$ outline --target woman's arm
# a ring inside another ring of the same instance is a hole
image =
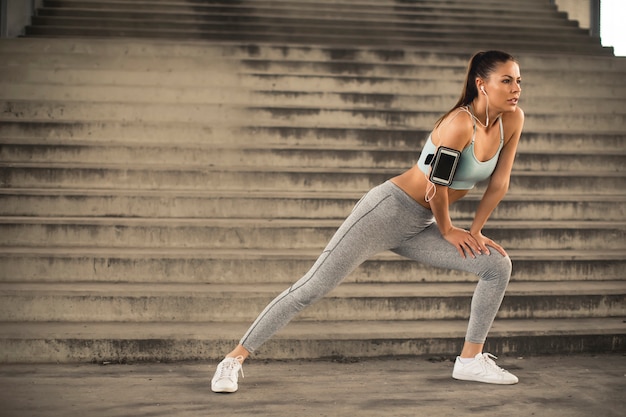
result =
[[[434,187],[435,191],[434,196],[428,201],[437,225],[443,237],[456,248],[460,255],[465,258],[467,253],[472,257],[481,252],[481,248],[477,241],[468,231],[454,226],[450,218],[449,209],[448,187],[431,183],[428,187]],[[450,115],[448,120],[444,120],[433,132],[432,140],[436,147],[443,146],[461,151],[470,143],[473,132],[473,127],[470,115],[460,110],[456,113]]]
[[[515,113],[507,114],[503,122],[505,126],[505,133],[507,130],[511,133],[502,150],[496,167],[491,177],[486,190],[479,204],[472,224],[470,228],[470,233],[478,242],[482,251],[487,253],[486,244],[496,248],[502,255],[507,255],[503,248],[482,235],[482,230],[491,214],[506,194],[508,192],[511,172],[522,130],[524,121],[524,113],[519,107]]]
[[[461,228],[455,227],[452,223],[449,213],[448,186],[434,185],[437,190],[436,194],[430,201],[430,207],[441,234],[448,242],[454,246],[462,257],[466,259],[466,252],[470,257],[475,258],[475,253],[480,253],[482,250],[477,240],[468,231]]]

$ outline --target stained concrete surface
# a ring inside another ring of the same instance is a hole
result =
[[[501,357],[497,362],[519,376],[520,383],[513,386],[499,386],[457,381],[450,377],[452,363],[449,359],[421,357],[370,359],[355,361],[302,361],[270,362],[251,360],[244,365],[245,378],[240,380],[240,391],[233,394],[215,394],[210,391],[210,381],[216,364],[197,362],[114,364],[8,364],[0,366],[0,417],[87,416],[91,417],[134,416],[152,417],[205,416],[351,416],[499,416],[602,417],[623,416],[626,411],[626,354],[613,354],[527,357]]]

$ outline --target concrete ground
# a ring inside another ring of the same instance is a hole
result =
[[[513,386],[499,386],[457,381],[450,377],[452,364],[448,359],[426,357],[371,359],[356,361],[303,361],[269,362],[251,360],[244,365],[245,378],[240,380],[239,392],[232,394],[214,394],[209,389],[215,363],[147,363],[124,365],[66,364],[0,365],[0,417],[30,417],[61,416],[65,417],[162,416],[258,416],[330,416],[334,417],[389,416],[491,416],[602,417],[623,416],[626,408],[626,354],[614,354],[528,357],[502,357],[497,362],[519,376],[520,383]]]

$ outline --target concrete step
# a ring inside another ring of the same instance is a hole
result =
[[[447,111],[457,99],[452,95],[435,95],[422,93],[413,95],[355,92],[309,91],[269,90],[253,91],[239,87],[216,87],[198,86],[194,87],[130,86],[92,85],[78,86],[63,84],[53,84],[14,82],[9,83],[6,79],[4,84],[0,80],[0,93],[5,100],[37,102],[49,101],[56,102],[88,102],[109,103],[113,105],[120,103],[134,103],[141,105],[158,103],[163,104],[226,104],[241,107],[250,106],[276,106],[363,109],[392,109],[418,111]],[[552,97],[548,101],[543,93],[529,92],[520,103],[521,108],[528,109],[528,113],[559,114],[573,112],[592,112],[596,114],[626,114],[626,97],[610,97],[616,93],[608,88],[591,88],[574,90],[566,96]],[[583,101],[571,100],[583,95],[587,98]]]
[[[4,97],[3,106],[10,115],[13,108],[27,118],[31,114],[22,110],[23,106],[33,106],[35,111],[47,106],[62,111],[71,110],[73,106],[83,106],[87,102],[104,109],[111,106],[121,106],[124,110],[131,109],[128,114],[137,113],[136,106],[155,111],[173,112],[172,107],[182,107],[186,109],[204,109],[208,106],[220,106],[226,108],[281,108],[357,111],[418,112],[431,113],[435,111],[446,112],[454,101],[453,95],[433,95],[422,92],[418,95],[319,91],[315,92],[277,90],[253,91],[227,87],[166,88],[159,87],[151,88],[133,86],[89,86],[45,85],[14,83],[10,85],[0,85],[0,92]],[[626,97],[610,97],[606,88],[606,96],[593,98],[588,94],[584,103],[577,104],[572,101],[577,97],[553,97],[548,100],[540,95],[522,100],[521,107],[526,110],[527,115],[531,120],[539,115],[577,115],[586,112],[605,117],[625,114]],[[78,117],[73,113],[69,113],[67,117]],[[51,117],[56,113],[49,110]],[[603,94],[599,89],[596,94]]]
[[[253,91],[246,98],[250,104],[257,105],[272,106],[346,108],[367,108],[429,111],[438,110],[445,112],[451,108],[458,98],[451,94],[431,94],[421,91],[415,94],[406,93],[402,94],[368,93],[365,85],[361,92],[307,91],[280,90],[274,89]],[[590,87],[581,91],[573,91],[551,95],[548,101],[545,92],[537,91],[543,83],[535,87],[535,91],[530,91],[526,96],[526,88],[519,105],[531,116],[537,113],[550,114],[576,113],[583,111],[593,112],[597,114],[621,114],[626,112],[623,107],[626,102],[626,95],[622,97],[617,93],[608,89]],[[41,86],[38,94],[33,91],[38,87],[32,86],[24,86],[20,96],[13,92],[14,98],[31,99],[28,94],[34,99],[42,99],[36,96],[49,88]],[[585,103],[572,102],[579,94],[587,99]],[[234,96],[228,103],[240,104],[236,91]],[[51,96],[46,99],[54,99],[55,88],[51,88]],[[81,94],[90,94],[86,91],[76,93],[77,101]],[[66,92],[66,98],[72,100],[68,96],[71,92]],[[11,92],[7,92],[7,98],[10,98]]]
[[[252,135],[256,143],[263,143],[292,146],[336,146],[339,141],[344,145],[358,148],[365,147],[392,148],[411,152],[420,151],[433,126],[423,129],[416,128],[406,129],[389,126],[385,128],[352,128],[292,126],[277,124],[273,126],[258,126],[236,130],[231,133],[216,130],[215,135],[229,138],[229,143],[243,142],[248,144]],[[531,129],[525,125],[522,138],[518,146],[519,152],[552,152],[556,149],[576,149],[582,152],[592,153],[600,149],[611,149],[619,153],[626,145],[626,136],[623,131],[605,132],[592,132],[587,130],[565,131]],[[106,125],[87,124],[77,127],[78,135],[89,136],[92,141],[100,137],[112,137],[117,134],[128,139],[138,137],[135,126],[125,125],[123,130],[114,124]],[[49,129],[45,131],[35,124],[27,130],[39,133],[39,137],[48,137],[57,135],[65,139],[71,139],[71,135],[62,133],[70,130],[59,123],[58,127],[42,124]],[[25,133],[20,131],[19,126],[8,124],[0,125],[0,133],[8,136],[24,137]],[[159,131],[155,129],[149,131],[152,138],[159,138]],[[185,131],[186,137],[192,138],[196,135]],[[207,135],[206,140],[211,141],[211,136]],[[166,126],[160,133],[167,132]]]
[[[243,58],[239,60],[241,74],[298,75],[305,79],[314,75],[323,76],[356,77],[380,79],[390,78],[400,80],[422,79],[435,81],[444,79],[462,81],[465,75],[466,67],[452,62],[443,64],[397,61],[364,61],[345,59],[336,59],[331,61],[295,59],[261,59]],[[585,67],[580,68],[572,68],[572,71],[551,71],[538,65],[527,65],[526,61],[531,58],[527,54],[518,59],[524,83],[524,90],[529,87],[534,94],[548,94],[540,88],[533,89],[537,83],[572,84],[581,87],[596,85],[614,85],[618,83],[619,74],[623,72],[606,69],[602,65],[597,69],[604,76],[600,79]],[[554,88],[554,93],[559,93],[558,88]]]
[[[115,161],[120,164],[178,164],[188,167],[199,165],[218,167],[254,167],[258,166],[320,168],[393,168],[408,167],[414,164],[419,156],[419,151],[399,149],[359,148],[338,146],[328,148],[316,147],[234,146],[225,147],[173,144],[169,146],[161,144],[128,144],[124,145],[80,143],[70,144],[65,142],[25,143],[13,143],[0,139],[0,160],[6,163],[44,163],[51,160],[57,163],[90,163],[97,164],[102,161]],[[521,171],[560,171],[583,170],[591,166],[599,167],[595,171],[622,172],[626,171],[626,149],[598,149],[592,154],[564,153],[557,151],[530,152],[523,150],[518,152],[515,168]]]
[[[362,194],[355,192],[319,192],[275,191],[271,192],[239,191],[227,191],[129,190],[119,189],[107,190],[79,189],[0,189],[0,216],[67,217],[214,218],[279,218],[344,219]],[[626,196],[614,195],[596,196],[588,193],[579,195],[559,195],[515,194],[507,196],[499,205],[490,218],[494,220],[529,220],[622,221],[626,215]],[[480,195],[476,193],[472,193],[449,208],[452,218],[462,220],[473,218]]]
[[[143,284],[15,284],[0,284],[0,322],[85,322],[221,322],[252,322],[268,303],[286,288],[278,285],[210,285],[154,284],[147,290]],[[456,320],[469,318],[470,302],[475,287],[474,283],[444,283],[370,284],[361,283],[341,285],[315,304],[300,313],[294,321],[348,321],[363,322],[379,320]],[[514,282],[510,284],[498,315],[500,319],[605,318],[626,316],[626,281],[599,281],[595,282]]]
[[[370,109],[338,109],[301,106],[303,107],[254,107],[248,109],[259,125],[268,125],[289,122],[303,126],[336,126],[336,121],[340,120],[355,126],[367,126],[378,127],[391,126],[428,128],[436,118],[436,112]],[[557,114],[528,113],[524,124],[531,129],[542,129],[548,130],[558,125],[561,131],[576,131],[584,129],[593,129],[597,131],[609,132],[623,130],[626,126],[626,115],[622,114],[557,113]]]
[[[278,250],[224,249],[158,248],[62,247],[13,247],[0,247],[0,281],[18,283],[32,282],[61,283],[99,282],[104,283],[126,282],[147,284],[160,283],[231,284],[249,284],[272,283],[287,286],[306,273],[319,255],[321,249],[284,249]],[[554,281],[572,282],[587,281],[623,280],[626,261],[623,250],[600,250],[590,247],[580,251],[535,249],[529,250],[507,250],[513,262],[512,280],[533,282]],[[426,282],[476,282],[476,277],[469,273],[434,268],[402,258],[390,252],[384,252],[369,259],[346,278],[346,282],[389,283]]]
[[[252,6],[266,8],[270,5],[274,7],[283,7],[287,5],[295,6],[294,5],[337,6],[356,5],[366,7],[374,6],[379,7],[391,7],[396,8],[398,4],[392,0],[296,0],[275,0],[271,1],[265,0],[246,0],[247,5],[237,4],[233,4],[234,7],[239,6],[244,6],[248,7]],[[457,8],[463,4],[463,0],[447,0],[443,1],[429,0],[421,0],[421,5],[437,5],[448,8]],[[154,0],[151,4],[179,4],[183,3],[188,4],[209,6],[205,0]],[[557,10],[553,5],[546,4],[544,0],[528,0],[528,4],[540,9]],[[477,7],[484,8],[497,4],[501,4],[500,0],[477,0],[475,3]],[[405,3],[401,6],[408,8],[415,7],[416,3],[410,1]],[[130,2],[136,4],[137,0],[115,0],[116,3]],[[208,3],[216,7],[223,6],[223,2]],[[524,8],[514,5],[510,5],[512,10]],[[85,0],[93,3],[94,0]]]
[[[217,360],[230,350],[247,329],[250,323],[100,323],[88,322],[66,323],[16,323],[0,323],[0,348],[3,352],[2,363],[16,363],[110,361],[123,364],[128,361]],[[255,359],[313,359],[338,357],[377,357],[393,355],[459,354],[467,324],[465,320],[377,321],[366,322],[293,322],[255,353]],[[505,354],[551,354],[555,352],[573,352],[610,351],[618,349],[625,344],[623,318],[515,320],[496,320],[484,349]]]
[[[430,0],[425,0],[418,4],[407,2],[399,6],[396,2],[389,0],[376,1],[372,0],[306,0],[298,1],[278,0],[271,1],[265,0],[247,0],[245,3],[241,2],[229,5],[226,7],[245,8],[255,7],[261,10],[266,9],[274,10],[284,8],[330,8],[351,10],[355,6],[372,7],[376,10],[385,9],[397,10],[412,9],[423,7],[432,7],[436,5],[443,8],[464,10],[462,6],[463,2],[458,0],[449,0],[441,2]],[[97,9],[108,9],[114,7],[125,8],[144,7],[149,4],[172,10],[185,6],[220,10],[224,8],[224,2],[208,2],[200,0],[157,0],[153,2],[126,0],[112,0],[104,4],[93,0],[54,0],[47,3],[55,7],[65,7],[78,4]],[[541,10],[557,11],[555,7],[539,0],[529,0],[530,4]],[[476,0],[477,8],[484,9],[494,5],[501,4],[496,0]],[[501,7],[513,10],[524,10],[523,6],[507,5]]]
[[[452,68],[462,76],[472,52],[462,50],[431,47],[408,47],[346,46],[298,45],[282,43],[265,43],[257,41],[216,43],[180,41],[129,39],[91,39],[19,38],[15,39],[0,39],[0,53],[3,57],[0,66],[5,67],[28,65],[44,70],[58,68],[68,69],[150,70],[154,72],[166,72],[172,70],[186,70],[194,73],[212,65],[223,65],[231,60],[236,65],[246,64],[258,70],[259,62],[271,62],[300,61],[326,68],[336,73],[338,69],[360,68],[359,74],[372,66],[413,67],[436,66],[448,71]],[[589,77],[602,73],[612,74],[626,72],[626,59],[612,56],[586,56],[535,52],[518,55],[523,74],[537,71],[548,76],[551,71],[553,75],[579,74]]]
[[[325,44],[342,46],[349,45],[359,45],[368,46],[375,44],[394,46],[399,44],[414,47],[454,48],[470,53],[475,49],[506,49],[514,53],[533,52],[576,54],[613,56],[613,47],[601,47],[598,39],[589,40],[582,38],[584,43],[573,43],[566,40],[548,42],[544,40],[530,41],[522,39],[517,41],[499,41],[497,37],[487,40],[481,37],[461,38],[454,37],[447,39],[429,34],[421,37],[381,37],[376,34],[368,36],[361,34],[366,32],[360,32],[353,36],[329,33],[295,35],[290,31],[283,33],[276,31],[267,33],[262,27],[255,31],[219,31],[195,29],[180,30],[176,29],[164,30],[156,28],[148,29],[138,29],[131,25],[121,25],[117,27],[93,27],[91,22],[84,22],[82,26],[28,26],[24,29],[28,37],[112,37],[156,39],[207,40],[214,42],[228,41],[240,42],[248,40],[266,43]]]
[[[59,84],[45,84],[38,82],[12,82],[7,85],[8,79],[4,82],[0,81],[0,93],[4,99],[9,100],[83,102],[89,101],[103,103],[136,103],[141,105],[151,103],[157,103],[174,105],[179,103],[190,104],[225,104],[242,106],[246,104],[268,102],[269,97],[265,94],[258,94],[240,87],[230,87],[222,85],[210,85],[203,82],[194,86],[173,87],[169,86],[146,86],[139,83],[132,85],[75,85],[70,81]],[[162,82],[168,78],[157,77]],[[137,74],[137,78],[141,78],[141,74]],[[177,74],[177,78],[183,74]]]
[[[415,128],[426,129],[432,126],[433,122],[441,112],[409,111],[394,109],[355,109],[308,107],[240,107],[215,104],[146,104],[142,105],[121,103],[73,102],[37,102],[17,100],[11,101],[1,100],[0,105],[0,121],[22,120],[28,122],[35,120],[81,121],[131,121],[152,123],[157,122],[186,123],[225,126],[240,126],[244,120],[251,126],[270,126],[278,124],[288,124],[306,127],[318,126],[333,127],[388,127]],[[560,131],[578,131],[584,129],[606,132],[622,131],[626,126],[626,114],[591,114],[586,112],[549,114],[528,113],[525,123],[530,129],[551,130],[558,126]]]
[[[45,52],[37,55],[37,45],[22,44],[17,41],[16,45],[0,44],[0,53],[4,58],[1,65],[9,81],[45,81],[61,83],[67,80],[76,80],[83,84],[97,84],[183,86],[193,86],[187,76],[204,83],[231,82],[233,86],[245,75],[283,76],[287,75],[298,76],[306,92],[307,79],[314,76],[331,78],[336,77],[340,80],[363,80],[361,83],[386,80],[401,82],[405,81],[418,80],[452,84],[455,90],[465,74],[467,55],[445,56],[439,61],[432,60],[435,51],[395,59],[379,56],[383,51],[358,50],[354,51],[328,50],[313,51],[308,54],[295,50],[292,58],[287,51],[283,56],[274,56],[272,50],[261,52],[269,56],[248,56],[245,52],[226,46],[221,52],[208,48],[204,56],[163,46],[172,51],[172,56],[165,57],[155,52],[148,54],[140,50],[112,51],[98,49],[85,52]],[[589,66],[590,59],[573,60],[566,56],[559,60],[554,60],[555,65],[576,65],[569,71],[556,71],[534,61],[542,55],[523,55],[519,60],[526,87],[532,89],[539,82],[555,84],[549,95],[564,93],[556,85],[573,86],[584,87],[612,85],[619,88],[619,77],[625,70],[620,59],[599,60],[595,69]],[[548,94],[539,87],[534,94]],[[207,73],[207,69],[216,70],[210,77]],[[337,53],[337,57],[329,60],[327,56]],[[158,83],[162,76],[168,83]],[[453,94],[459,91],[443,91],[443,93]],[[24,45],[19,50],[12,50],[19,45]]]
[[[380,44],[380,38],[406,40],[432,37],[437,40],[446,39],[463,39],[482,36],[493,37],[505,30],[510,31],[506,41],[513,43],[521,41],[528,43],[548,39],[550,43],[572,44],[576,41],[597,46],[599,42],[599,38],[590,36],[588,32],[577,27],[566,25],[547,26],[545,21],[539,22],[530,18],[496,22],[488,27],[475,23],[467,22],[467,16],[434,21],[431,16],[414,16],[410,21],[373,19],[357,20],[353,15],[337,16],[333,19],[316,18],[315,11],[309,11],[299,16],[240,16],[212,14],[195,14],[191,18],[187,15],[134,11],[130,13],[123,11],[101,13],[93,10],[82,11],[78,10],[71,14],[65,13],[59,8],[56,15],[44,9],[32,18],[31,33],[37,28],[44,31],[45,27],[116,29],[177,31],[194,33],[201,32],[231,34],[237,32],[284,35],[290,33],[297,37],[314,36],[330,34],[339,39],[346,37],[352,39],[377,39]],[[370,32],[364,32],[368,27]]]
[[[97,19],[122,23],[140,23],[145,27],[151,24],[158,24],[167,26],[175,24],[181,25],[186,24],[195,27],[212,24],[216,27],[228,28],[237,25],[258,28],[262,25],[283,28],[290,27],[323,29],[362,28],[366,25],[374,25],[398,33],[406,33],[419,27],[437,30],[454,25],[459,29],[459,24],[463,22],[463,29],[481,31],[508,28],[521,32],[533,29],[548,34],[562,35],[568,33],[579,35],[585,32],[573,22],[562,19],[561,14],[557,18],[541,13],[537,13],[524,19],[515,18],[502,15],[488,29],[468,21],[466,16],[450,13],[446,15],[420,10],[408,15],[381,14],[356,16],[348,13],[325,17],[330,13],[321,13],[319,9],[309,10],[299,16],[289,13],[257,10],[254,15],[237,13],[237,11],[216,12],[210,9],[190,11],[180,9],[171,11],[159,10],[155,7],[142,10],[121,10],[114,7],[107,9],[93,9],[86,5],[80,8],[60,8],[44,7],[37,10],[37,19],[33,19],[33,24],[39,25],[52,24],[76,24],[84,19]],[[350,12],[358,11],[355,5]],[[381,5],[377,3],[366,8]]]
[[[221,2],[211,3],[203,2],[198,0],[142,2],[117,1],[102,3],[90,1],[82,1],[54,0],[43,5],[49,8],[89,10],[103,12],[114,10],[130,12],[136,10],[144,12],[155,10],[162,12],[203,13],[225,14],[230,13],[242,16],[253,14],[257,16],[286,14],[292,16],[297,16],[299,11],[304,15],[310,12],[333,12],[335,16],[343,12],[347,17],[351,12],[360,19],[367,15],[383,17],[387,15],[395,16],[420,15],[442,16],[441,11],[446,11],[449,16],[482,13],[488,15],[497,15],[495,8],[502,10],[527,12],[528,14],[520,17],[531,16],[544,19],[561,20],[566,15],[560,12],[552,5],[536,1],[531,3],[532,7],[522,7],[496,1],[476,1],[473,10],[469,10],[460,2],[451,2],[424,1],[411,3],[407,2],[400,5],[391,1],[302,1],[261,1],[249,0],[244,3],[227,3]]]
[[[209,48],[205,56],[197,56],[193,54],[177,56],[177,51],[172,49],[173,56],[164,57],[156,53],[150,54],[142,54],[138,51],[97,50],[84,52],[61,51],[57,53],[45,52],[37,53],[40,48],[35,45],[16,43],[23,47],[14,52],[12,46],[4,44],[5,50],[1,52],[3,59],[0,68],[7,71],[7,80],[21,80],[34,82],[47,80],[53,82],[67,82],[73,84],[125,85],[129,84],[140,85],[192,86],[198,83],[210,85],[220,85],[224,83],[236,84],[238,72],[242,69],[239,59],[220,56],[218,51]]]
[[[73,18],[78,19],[100,18],[104,21],[137,21],[171,23],[178,22],[197,23],[230,23],[231,28],[241,28],[247,25],[274,25],[278,28],[295,25],[308,29],[359,27],[370,27],[377,30],[392,29],[409,29],[420,24],[431,25],[438,23],[439,27],[454,23],[466,23],[468,27],[477,27],[467,17],[481,15],[485,17],[502,17],[494,22],[495,27],[504,27],[507,23],[516,28],[535,27],[539,30],[549,30],[550,24],[582,32],[576,23],[567,20],[565,15],[544,4],[523,8],[495,2],[487,4],[476,4],[472,10],[454,5],[445,5],[440,2],[417,2],[400,5],[389,2],[365,2],[353,1],[348,4],[333,2],[248,2],[244,4],[217,4],[194,2],[147,3],[109,2],[101,7],[90,2],[70,2],[47,4],[38,9],[37,17]],[[516,13],[520,16],[516,19],[508,13]],[[483,32],[492,28],[482,28]],[[519,15],[522,8],[525,13]]]
[[[445,95],[455,95],[461,87],[462,78],[431,80],[433,79],[382,77],[374,77],[349,74],[345,75],[307,74],[291,74],[256,72],[247,72],[245,78],[241,77],[241,84],[256,90],[266,91],[323,92],[360,94],[360,93],[398,95],[407,94],[407,92],[419,92],[419,95]],[[613,85],[583,86],[580,91],[573,89],[562,82],[551,84],[537,80],[541,84],[535,88],[535,94],[539,94],[539,97],[546,97],[546,93],[555,93],[550,95],[558,98],[569,97],[608,98],[623,99],[626,95],[626,88]],[[522,101],[528,94],[532,103],[532,88],[528,92],[523,88]],[[451,107],[455,102],[451,102],[445,107]],[[544,91],[538,91],[543,86]]]
[[[22,43],[17,39],[14,45],[0,42],[0,54],[4,57],[0,65],[3,70],[3,79],[10,82],[22,82],[91,85],[150,85],[156,87],[191,87],[198,84],[214,86],[230,85],[237,86],[245,75],[256,74],[277,77],[281,75],[299,75],[300,84],[309,85],[306,77],[323,76],[367,81],[379,83],[387,78],[398,82],[414,80],[427,80],[444,84],[442,77],[456,87],[464,75],[467,55],[450,56],[446,62],[445,54],[440,62],[434,61],[427,53],[396,60],[384,56],[378,57],[383,51],[346,51],[320,50],[320,57],[313,51],[308,55],[296,51],[292,52],[295,56],[274,57],[272,50],[262,52],[270,57],[250,57],[236,49],[229,51],[228,46],[224,46],[223,54],[236,54],[224,56],[209,48],[205,56],[199,56],[162,45],[164,49],[171,50],[173,56],[165,57],[158,54],[142,54],[142,50],[122,51],[101,49],[85,52],[38,52],[43,46]],[[626,71],[626,67],[619,58],[599,61],[596,67],[589,67],[589,60],[575,60],[565,56],[559,61],[554,61],[555,65],[576,65],[570,72],[556,71],[533,61],[537,58],[549,60],[549,57],[527,55],[520,58],[523,78],[533,95],[543,95],[576,94],[582,89],[593,94],[593,86],[619,85],[619,78]],[[534,88],[537,83],[566,84],[571,88],[550,88],[549,94],[543,88]],[[322,56],[335,54],[340,57],[330,60]],[[455,95],[456,91],[446,91],[438,92]],[[209,76],[207,69],[216,70]],[[302,91],[302,86],[298,86],[294,91]],[[572,84],[580,88],[572,90]],[[14,47],[22,45],[15,52]]]
[[[144,103],[216,103],[294,106],[353,107],[373,106],[411,110],[446,110],[454,103],[462,75],[445,80],[426,74],[410,77],[395,77],[389,73],[379,76],[314,72],[307,74],[268,72],[244,72],[230,68],[215,69],[213,77],[207,77],[205,68],[203,72],[171,70],[167,72],[139,71],[68,69],[63,71],[31,69],[21,65],[5,68],[0,90],[4,99],[55,101],[53,100]],[[521,105],[530,112],[557,113],[577,110],[586,111],[596,108],[598,112],[621,113],[626,92],[610,74],[599,78],[604,81],[587,82],[587,75],[573,75],[565,80],[553,81],[540,74],[529,74],[529,88],[524,87]],[[574,104],[571,98],[586,98]]]
[[[0,121],[15,119],[32,119],[78,121],[98,120],[103,121],[130,121],[149,122],[168,121],[176,123],[197,123],[231,125],[240,124],[243,116],[250,114],[249,110],[217,104],[193,104],[189,105],[177,104],[144,104],[140,105],[120,103],[112,104],[89,101],[83,102],[65,102],[25,101],[21,100],[11,101],[0,100]]]
[[[341,220],[309,219],[162,219],[56,218],[2,217],[0,221],[0,246],[68,247],[81,246],[101,247],[192,248],[221,249],[229,248],[254,249],[323,249],[340,225]],[[580,250],[593,246],[599,249],[626,249],[626,222],[578,221],[543,221],[539,224],[535,221],[490,221],[483,232],[505,247],[515,249],[565,249]],[[469,228],[469,222],[457,222],[459,226]]]
[[[140,165],[90,164],[20,163],[0,163],[0,188],[77,188],[110,189],[117,187],[138,190],[169,190],[176,189],[182,191],[200,190],[241,191],[245,190],[264,191],[283,191],[288,189],[302,191],[335,191],[348,190],[364,192],[400,173],[402,169],[373,168],[369,169],[345,168],[298,168],[252,167],[214,168],[207,166],[188,167],[179,165],[164,166]],[[510,194],[564,195],[591,193],[596,196],[621,195],[626,186],[626,174],[619,172],[571,171],[545,172],[519,171],[515,169],[512,173]],[[484,182],[475,187],[478,192],[484,191]]]
[[[458,4],[434,2],[397,5],[392,2],[369,2],[355,1],[342,3],[325,1],[311,2],[289,2],[285,1],[277,2],[250,2],[235,4],[216,4],[194,1],[175,1],[150,3],[142,2],[107,2],[102,4],[86,1],[56,1],[47,2],[44,7],[56,9],[62,12],[67,9],[74,10],[88,10],[101,13],[110,11],[133,12],[148,12],[155,11],[167,15],[178,13],[189,13],[225,15],[230,14],[244,16],[253,14],[257,19],[261,19],[268,15],[286,15],[294,18],[319,13],[325,17],[331,13],[336,17],[351,14],[357,18],[365,18],[369,15],[384,21],[387,16],[397,19],[401,17],[407,18],[411,16],[418,18],[422,15],[431,16],[441,16],[445,12],[444,16],[462,15],[462,11],[470,14],[482,12],[487,15],[496,15],[494,8],[512,11],[521,11],[522,8],[493,2],[485,3],[477,3],[475,8],[469,11]],[[530,20],[531,17],[556,20],[564,18],[562,13],[558,13],[554,7],[546,7],[537,3],[536,7],[526,8],[524,16]],[[333,20],[325,18],[325,23]]]
[[[176,123],[146,123],[114,121],[105,122],[42,120],[7,120],[0,124],[0,137],[4,143],[57,143],[61,141],[69,145],[79,145],[87,142],[95,145],[120,144],[171,146],[173,142],[187,146],[205,146],[224,147],[226,143],[235,146],[248,146],[252,143],[268,146],[336,147],[340,142],[344,147],[364,148],[390,148],[419,153],[433,126],[423,129],[388,126],[384,128],[332,127],[316,127],[294,126],[286,124],[270,126],[238,126],[226,127]],[[604,149],[620,152],[626,142],[625,132],[594,132],[578,130],[570,132],[533,130],[526,127],[518,150],[528,152],[551,151],[558,149],[576,149],[583,153],[591,153]]]

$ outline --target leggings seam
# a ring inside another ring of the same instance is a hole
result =
[[[328,258],[327,255],[312,273],[308,279],[299,286],[294,288],[294,284],[288,288],[288,290],[283,292],[283,296],[274,300],[268,307],[263,315],[258,318],[255,325],[247,332],[247,336],[241,341],[242,346],[247,340],[256,327],[256,326],[270,311],[275,305],[293,292],[301,288],[312,279],[313,279],[317,272],[324,264]],[[319,257],[326,253],[330,255],[344,239],[351,230],[367,216],[379,207],[386,200],[392,196],[389,194],[383,198],[373,207],[356,220],[353,223],[334,246],[327,250],[322,251]]]
[[[382,199],[371,209],[365,213],[355,221],[343,235],[339,240],[331,249],[325,250],[320,254],[320,256],[326,253],[330,254],[335,250],[353,228],[372,212],[381,204],[391,196],[389,194]],[[290,288],[289,294],[294,290],[298,289],[310,281],[319,269],[325,263],[328,258],[328,255],[320,264],[311,275],[311,277],[304,282],[298,287],[294,288],[294,283]]]

